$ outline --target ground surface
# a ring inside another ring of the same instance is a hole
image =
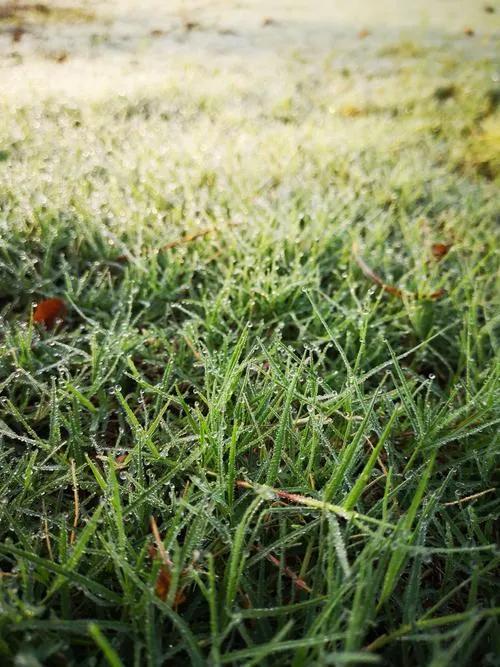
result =
[[[495,470],[497,455],[495,392],[498,388],[495,226],[498,221],[499,70],[495,63],[500,5],[439,0],[420,2],[129,2],[0,5],[0,302],[1,576],[0,661],[2,665],[295,665],[494,665],[499,651]],[[33,322],[34,303],[57,297],[67,304],[62,323]]]

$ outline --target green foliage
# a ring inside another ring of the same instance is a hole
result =
[[[294,665],[493,665],[498,648],[498,500],[495,490],[498,461],[498,315],[496,309],[494,113],[491,91],[492,64],[482,51],[447,38],[427,46],[416,33],[410,39],[359,40],[322,59],[304,53],[285,57],[270,82],[251,62],[212,70],[193,65],[191,86],[180,85],[182,68],[163,87],[78,104],[43,96],[25,105],[2,99],[0,210],[0,663],[7,665]],[[33,323],[32,304],[56,295],[67,303],[65,322],[50,330]],[[403,298],[381,289],[361,272],[352,251],[354,243],[383,282],[404,291]],[[437,261],[432,244],[451,244],[450,252]],[[158,592],[161,577],[169,582],[164,596]],[[161,542],[150,531],[154,516]]]

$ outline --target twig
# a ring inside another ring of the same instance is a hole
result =
[[[204,237],[213,232],[217,232],[222,230],[222,227],[215,226],[211,226],[187,236],[183,236],[160,247],[160,251],[168,250],[177,247],[181,245],[187,244],[200,238]],[[233,221],[229,221],[227,224],[228,227],[238,226],[240,223]]]
[[[370,279],[375,283],[381,287],[383,291],[387,292],[399,298],[403,298],[403,291],[396,287],[385,283],[380,276],[377,275],[365,262],[362,257],[358,255],[355,251],[353,251],[354,257],[356,262],[361,269],[364,275]]]
[[[419,297],[416,293],[404,291],[397,287],[384,282],[382,278],[369,267],[361,256],[357,252],[356,246],[354,244],[352,249],[353,257],[365,276],[381,287],[382,290],[395,296],[401,299],[408,298],[419,298]],[[420,296],[423,299],[437,300],[446,294],[446,290],[442,289],[439,289],[427,295]]]
[[[74,506],[74,514],[73,527],[70,536],[70,544],[73,545],[76,537],[76,529],[78,525],[79,517],[79,502],[78,487],[76,475],[75,461],[71,458],[71,472],[73,484]]]
[[[454,501],[443,503],[444,506],[451,506],[459,504],[475,499],[492,492],[496,491],[496,487],[488,489]]]
[[[153,534],[156,546],[162,560],[166,565],[171,566],[172,562],[169,557],[162,540],[159,531],[155,518],[152,515],[150,518],[150,523],[151,531]]]
[[[311,592],[312,590],[306,583],[303,579],[301,579],[290,567],[286,566],[283,569],[283,571],[293,582],[296,587],[307,592]],[[267,560],[277,567],[281,566],[280,560],[271,553],[265,555]],[[262,552],[262,547],[259,545],[257,545],[257,550]]]
[[[48,552],[51,560],[54,560],[53,555],[50,539],[46,510],[44,501],[42,501],[42,506],[44,517],[43,521],[44,523],[44,534],[45,540],[47,547]]]
[[[184,236],[165,244],[161,246],[160,251],[171,249],[179,246],[180,245],[187,244],[191,242],[200,238],[204,237],[217,229],[216,227],[210,227],[190,235]]]
[[[377,458],[377,461],[382,470],[384,474],[384,476],[387,476],[387,470],[383,462],[382,462],[380,454]],[[375,448],[370,439],[370,437],[366,436],[365,437],[367,443],[372,450],[372,452]]]
[[[186,344],[187,344],[196,360],[198,361],[202,358],[201,357],[200,353],[196,350],[193,344],[189,338],[185,335],[184,334],[183,338]]]
[[[376,524],[389,528],[394,528],[393,524],[359,513],[353,510],[346,510],[341,506],[333,504],[329,502],[312,498],[298,494],[292,493],[264,485],[254,485],[244,480],[237,480],[236,484],[239,488],[250,489],[258,493],[260,492],[271,497],[275,496],[284,500],[315,509],[330,512],[346,520],[358,520]]]
[[[206,236],[213,232],[217,232],[222,231],[223,227],[211,226],[192,234],[180,237],[157,248],[153,248],[150,252],[155,253],[162,252],[183,245],[188,244],[198,239]],[[132,256],[128,254],[122,254],[115,258],[115,261],[120,262],[126,262],[131,260]],[[228,227],[239,226],[241,223],[234,221],[230,221],[225,225]]]

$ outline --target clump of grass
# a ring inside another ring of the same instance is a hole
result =
[[[397,42],[383,46],[378,53],[381,57],[404,58],[416,58],[423,57],[430,50],[409,39],[404,39]]]
[[[462,159],[465,166],[473,169],[483,176],[491,180],[496,179],[500,173],[500,159],[498,150],[498,146],[500,142],[500,120],[496,117],[490,117],[483,122],[478,130],[474,132],[466,146],[464,154]]]
[[[31,2],[32,3],[12,2],[6,2],[0,5],[0,22],[5,23],[18,23],[22,21],[29,21],[31,24],[51,22],[87,22],[94,20],[94,14],[82,8],[65,6],[59,6],[50,4]]]
[[[457,93],[457,89],[455,85],[451,84],[446,85],[438,86],[435,90],[433,94],[434,97],[437,101],[442,102],[456,97]]]

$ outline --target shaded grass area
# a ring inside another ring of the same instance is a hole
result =
[[[0,4],[0,21],[3,23],[19,23],[27,20],[31,23],[43,23],[49,21],[63,22],[68,21],[72,22],[79,21],[92,21],[93,15],[82,9],[74,7],[55,6],[51,4],[38,3],[4,2]]]
[[[111,664],[356,665],[363,664],[440,665],[494,664],[498,648],[497,458],[498,329],[496,240],[498,165],[493,147],[499,122],[492,63],[403,42],[382,51],[380,69],[297,56],[281,67],[274,87],[264,86],[266,74],[192,67],[189,87],[173,76],[163,89],[86,104],[50,99],[19,107],[5,103],[0,131],[0,300],[2,311],[0,360],[1,514],[1,592],[0,653],[5,664],[77,665]],[[50,296],[67,303],[65,322],[48,331],[32,322],[31,304]],[[405,292],[401,299],[371,283],[355,260],[353,245],[384,282]],[[451,246],[445,257],[436,256],[435,244]]]

